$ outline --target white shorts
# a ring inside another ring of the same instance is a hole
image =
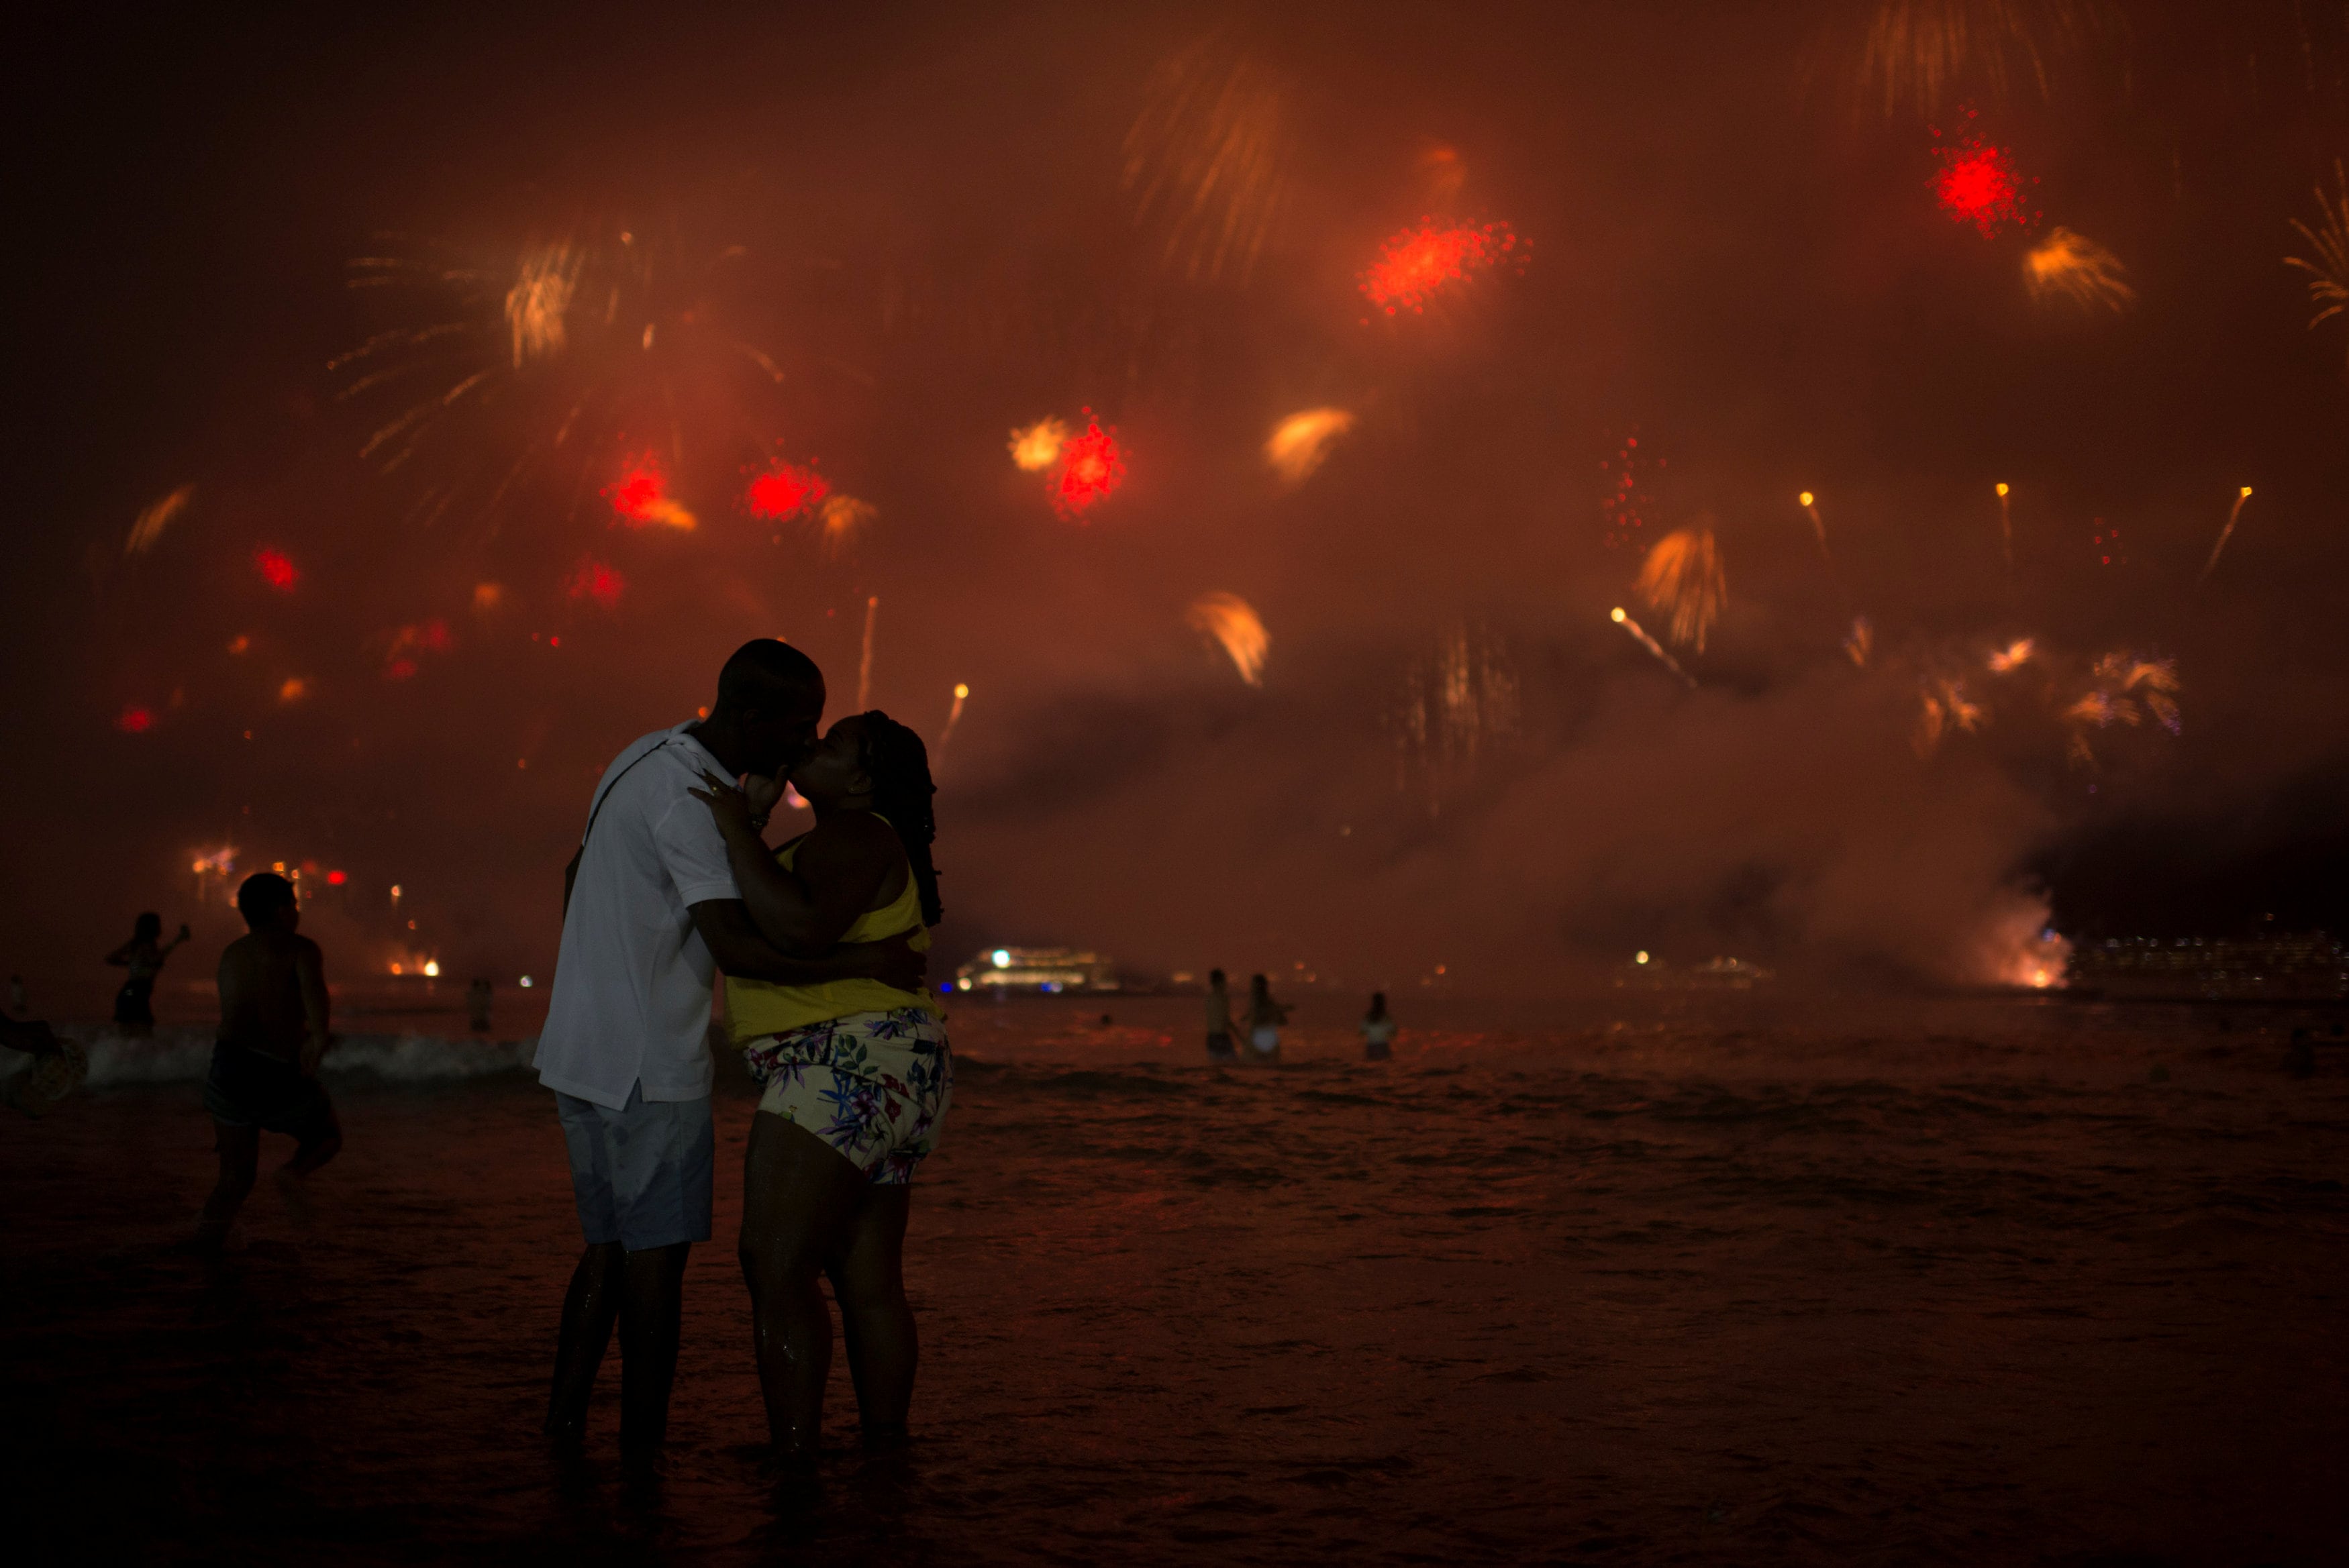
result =
[[[1266,1025],[1254,1027],[1249,1037],[1251,1047],[1258,1055],[1269,1055],[1277,1051],[1279,1044],[1279,1031],[1273,1026]]]
[[[657,1102],[643,1100],[640,1083],[633,1085],[625,1109],[616,1110],[557,1091],[558,1112],[567,1148],[578,1214],[586,1243],[598,1246],[616,1242],[631,1253],[711,1238],[714,1136],[709,1099]]]

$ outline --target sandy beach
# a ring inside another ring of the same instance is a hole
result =
[[[11,1191],[5,1393],[12,1512],[51,1558],[405,1561],[431,1557],[871,1562],[2321,1563],[2349,1527],[2337,1480],[2349,1444],[2339,1323],[2349,1276],[2349,1069],[2287,1077],[2279,1017],[2198,1010],[1944,1002],[1845,1014],[1725,998],[1579,1010],[1548,1029],[1464,1006],[1413,1018],[1392,1065],[1365,1065],[1343,1023],[1307,1008],[1279,1070],[1214,1071],[1198,1059],[1187,1003],[1052,1004],[961,1009],[955,1119],[917,1193],[907,1264],[926,1340],[913,1453],[885,1463],[855,1455],[845,1373],[835,1364],[834,1450],[816,1492],[775,1496],[763,1486],[744,1291],[730,1254],[750,1100],[740,1083],[721,1091],[718,1239],[694,1255],[671,1455],[656,1478],[620,1474],[612,1372],[586,1461],[561,1463],[535,1436],[556,1304],[576,1243],[560,1142],[544,1091],[512,1068],[463,1079],[348,1065],[332,1073],[349,1151],[304,1189],[263,1184],[218,1264],[174,1253],[210,1180],[209,1132],[189,1082],[106,1083],[0,1145]]]

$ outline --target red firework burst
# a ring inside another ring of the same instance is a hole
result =
[[[1385,241],[1377,263],[1359,274],[1358,283],[1363,294],[1391,316],[1406,307],[1415,314],[1422,312],[1429,296],[1448,284],[1467,280],[1470,273],[1523,259],[1519,240],[1506,223],[1493,222],[1478,226],[1438,227],[1433,219],[1423,219],[1421,223]]]
[[[272,588],[281,592],[290,592],[298,581],[299,572],[288,557],[278,550],[264,548],[256,552],[254,557],[254,565],[264,582]]]
[[[657,459],[648,454],[633,460],[617,481],[601,491],[615,511],[617,520],[637,528],[657,524],[689,530],[695,526],[695,517],[669,494],[666,474]]]
[[[1097,501],[1113,492],[1125,477],[1125,461],[1112,428],[1106,430],[1087,411],[1086,431],[1065,444],[1059,469],[1049,490],[1056,511],[1064,518],[1080,517]]]
[[[1967,110],[1968,128],[1933,150],[1939,167],[1930,183],[1938,201],[1953,222],[1972,223],[1984,237],[1993,237],[2005,228],[2026,226],[2035,222],[2036,214],[2025,210],[2023,185],[2008,150],[1989,142],[1970,128],[1974,112]],[[1935,127],[1931,133],[1938,142],[1943,134]]]
[[[780,463],[750,481],[744,497],[745,508],[755,517],[767,521],[780,521],[796,514],[803,508],[822,501],[831,490],[827,482],[810,469]]]
[[[617,570],[606,563],[589,558],[583,561],[575,572],[565,580],[564,586],[570,597],[576,599],[590,599],[607,608],[616,603],[626,587],[626,579]]]
[[[144,733],[153,726],[154,718],[150,710],[143,707],[132,705],[124,707],[114,722],[117,728],[124,733],[135,735]]]

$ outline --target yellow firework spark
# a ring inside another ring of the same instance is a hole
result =
[[[1290,200],[1293,160],[1285,88],[1277,73],[1255,57],[1211,36],[1169,57],[1152,73],[1139,114],[1124,139],[1123,181],[1134,199],[1136,222],[1164,226],[1164,263],[1195,283],[1246,282],[1270,242]]]
[[[1056,463],[1073,432],[1066,423],[1056,418],[1047,417],[1030,426],[1011,431],[1009,449],[1016,466],[1024,471],[1043,471]]]
[[[581,259],[568,244],[533,248],[523,254],[516,278],[504,298],[504,314],[510,335],[512,368],[519,370],[529,361],[560,353],[566,342],[565,321],[580,271]]]
[[[1962,681],[1944,676],[1928,676],[1920,686],[1919,716],[1912,736],[1912,747],[1920,758],[1929,757],[1936,750],[1948,731],[1973,734],[1987,722],[1987,711],[1969,696]]]
[[[1868,667],[1873,653],[1874,639],[1872,624],[1867,616],[1856,616],[1849,633],[1842,645],[1843,650],[1855,667],[1864,670]]]
[[[2007,674],[2021,667],[2032,659],[2035,646],[2035,639],[2026,637],[2016,639],[2002,648],[1993,651],[1987,659],[1987,667],[1992,673]]]
[[[154,545],[171,523],[184,511],[194,494],[195,485],[183,484],[141,511],[126,538],[125,556],[142,554]]]
[[[2136,292],[2123,278],[2126,268],[2111,252],[2071,230],[2058,226],[2026,253],[2023,263],[2025,281],[2033,299],[2040,304],[2061,301],[2086,309],[2105,308],[2118,314],[2135,301]]]
[[[877,508],[868,502],[842,494],[828,495],[816,510],[816,517],[825,552],[836,555],[845,549],[857,533],[877,518]]]
[[[2321,184],[2314,191],[2321,216],[2314,228],[2295,219],[2292,224],[2308,242],[2315,258],[2285,257],[2285,263],[2309,273],[2308,290],[2314,311],[2308,326],[2312,329],[2349,309],[2349,173],[2339,160],[2334,163],[2338,194],[2329,196]]]
[[[1702,652],[1709,631],[1724,608],[1727,595],[1722,559],[1711,529],[1699,526],[1676,531],[1658,542],[1644,562],[1634,586],[1645,603],[1666,616],[1669,634],[1674,643]]]
[[[1268,651],[1268,636],[1256,611],[1246,601],[1234,594],[1220,592],[1204,594],[1191,605],[1185,615],[1186,624],[1218,643],[1244,681],[1250,686],[1262,686],[1262,673]]]
[[[1325,459],[1334,440],[1353,428],[1355,415],[1336,407],[1320,407],[1298,412],[1282,420],[1265,443],[1264,458],[1287,484],[1296,486],[1312,474]]]

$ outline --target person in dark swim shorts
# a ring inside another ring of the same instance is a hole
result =
[[[256,1177],[260,1132],[267,1130],[295,1137],[298,1147],[285,1170],[303,1176],[329,1161],[343,1145],[338,1120],[316,1074],[328,1037],[328,1000],[318,944],[298,934],[299,913],[291,882],[273,873],[258,873],[240,885],[236,901],[250,930],[224,951],[217,975],[222,1018],[203,1094],[204,1107],[214,1118],[221,1171],[218,1184],[205,1205],[197,1237],[201,1246],[219,1247]]]

